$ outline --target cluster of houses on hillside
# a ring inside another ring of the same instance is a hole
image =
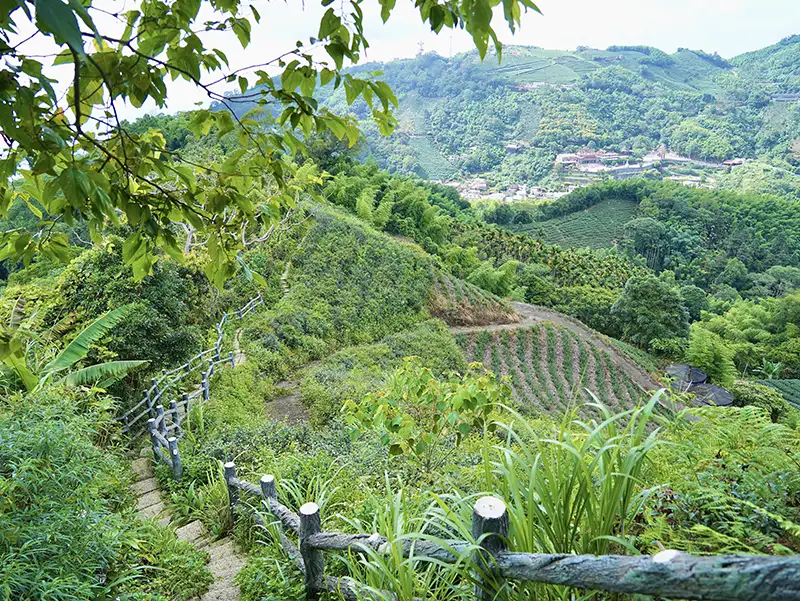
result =
[[[713,163],[702,161],[670,152],[663,145],[654,151],[648,153],[639,159],[628,152],[617,152],[602,150],[594,150],[584,149],[574,153],[564,153],[556,155],[555,166],[560,166],[565,170],[586,173],[607,173],[616,179],[623,179],[636,176],[647,170],[652,169],[661,164],[678,163],[698,163],[706,167],[715,168],[723,168],[741,165],[746,161],[742,158],[738,158],[724,161],[720,163]]]
[[[450,184],[457,189],[463,198],[467,200],[485,200],[506,201],[538,199],[554,199],[566,195],[578,186],[570,186],[566,191],[550,192],[540,187],[521,184],[510,184],[504,191],[490,191],[488,183],[484,178],[476,178],[467,182],[458,182]]]
[[[459,182],[446,182],[458,190],[462,197],[468,200],[481,200],[506,201],[544,199],[554,199],[565,195],[577,188],[598,181],[598,176],[609,176],[615,179],[625,179],[642,175],[646,171],[653,170],[663,165],[674,164],[691,164],[717,169],[729,168],[744,164],[747,160],[740,158],[733,159],[718,163],[705,162],[668,151],[664,145],[642,156],[636,156],[632,153],[603,150],[583,149],[576,152],[557,154],[555,161],[555,167],[563,172],[561,179],[564,186],[559,192],[549,191],[541,187],[522,184],[510,184],[504,190],[492,189],[486,179],[480,178]],[[664,175],[664,179],[674,181],[690,187],[715,188],[715,178],[706,174],[697,175],[691,168],[688,173],[681,169],[678,174]],[[506,146],[507,152],[518,152],[526,146],[522,143],[514,143]]]

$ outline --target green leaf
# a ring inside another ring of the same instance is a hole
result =
[[[59,181],[61,189],[70,205],[75,208],[79,208],[85,204],[89,196],[91,186],[88,178],[84,172],[69,166],[68,168],[63,170],[59,176]]]
[[[402,445],[396,443],[390,445],[388,451],[390,456],[395,456],[403,454],[403,450]]]
[[[88,326],[50,362],[44,368],[45,374],[55,373],[65,370],[84,358],[88,352],[91,345],[99,340],[109,331],[123,320],[133,310],[133,305],[125,305],[102,315]]]
[[[66,4],[58,0],[35,0],[37,26],[45,33],[52,33],[56,42],[60,44],[66,44],[73,50],[82,56],[84,55],[83,42],[78,22],[72,9]]]
[[[341,21],[332,8],[328,8],[323,17],[320,23],[320,27],[318,35],[318,39],[324,39],[330,36],[330,35],[341,27]]]
[[[25,362],[24,357],[20,354],[14,353],[4,357],[3,362],[19,376],[27,390],[34,390],[38,383],[38,378],[30,371]]]
[[[75,386],[96,383],[102,381],[106,381],[107,385],[123,378],[135,369],[148,363],[148,361],[140,360],[128,360],[126,361],[112,361],[94,365],[72,372],[64,378],[64,382],[70,386]]]

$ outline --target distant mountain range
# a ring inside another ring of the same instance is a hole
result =
[[[770,46],[729,59],[701,51],[680,49],[672,55],[648,46],[612,46],[604,50],[580,47],[574,51],[547,50],[535,47],[505,46],[501,63],[492,55],[481,63],[475,51],[447,58],[431,53],[411,59],[365,64],[352,70],[360,73],[380,71],[400,99],[397,131],[387,140],[369,122],[369,110],[363,102],[348,107],[343,91],[323,88],[319,99],[338,111],[350,112],[363,121],[366,138],[365,158],[392,170],[438,180],[463,179],[479,175],[486,176],[491,184],[552,182],[555,154],[589,147],[643,154],[662,146],[672,151],[706,161],[717,162],[738,157],[757,158],[793,171],[800,162],[800,34]]]

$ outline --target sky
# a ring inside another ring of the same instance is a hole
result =
[[[581,46],[604,48],[610,45],[650,45],[672,53],[680,47],[716,52],[726,58],[772,44],[789,35],[800,33],[800,0],[538,0],[541,14],[530,11],[522,17],[522,27],[513,36],[503,22],[501,13],[496,13],[493,21],[503,44],[535,45],[546,48],[568,50]],[[253,4],[261,15],[261,22],[253,27],[251,46],[243,51],[231,32],[208,34],[207,41],[226,52],[234,69],[273,58],[300,40],[306,41],[316,34],[324,10],[315,0],[255,0]],[[383,25],[379,16],[379,6],[377,0],[364,0],[365,29],[370,48],[362,61],[384,61],[415,56],[421,49],[446,56],[473,49],[471,38],[465,31],[444,29],[438,36],[423,24],[411,0],[399,0],[389,21]],[[169,84],[169,112],[194,108],[197,102],[207,104],[207,98],[189,83],[179,81]],[[95,5],[121,11],[136,7],[136,0],[95,0]],[[129,118],[154,109],[146,105],[143,110],[124,109],[123,113]],[[35,39],[25,50],[47,51],[47,45],[37,48]],[[70,73],[64,72],[63,77],[68,81]]]

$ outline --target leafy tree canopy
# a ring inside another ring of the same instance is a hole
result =
[[[3,56],[0,96],[0,132],[6,147],[0,154],[0,172],[5,179],[0,196],[0,217],[16,203],[26,203],[39,220],[33,229],[11,229],[0,234],[0,259],[15,257],[28,262],[41,252],[65,261],[70,255],[68,239],[56,226],[86,220],[92,240],[98,241],[109,228],[125,229],[124,257],[139,280],[150,273],[159,249],[180,260],[185,252],[177,240],[181,229],[202,239],[207,252],[206,272],[218,285],[236,270],[236,253],[274,226],[308,184],[319,179],[312,171],[297,171],[292,157],[304,151],[304,140],[313,134],[328,132],[352,145],[358,138],[356,122],[319,106],[313,95],[317,85],[345,89],[348,105],[362,98],[383,134],[391,132],[396,123],[391,110],[398,103],[389,86],[371,73],[356,75],[341,72],[346,64],[356,64],[369,45],[363,23],[362,0],[327,6],[316,37],[288,49],[280,55],[248,67],[232,69],[225,53],[207,43],[208,34],[231,30],[245,49],[261,17],[255,7],[240,0],[144,0],[134,9],[114,14],[89,2],[51,0],[17,1],[0,7],[0,52]],[[189,116],[187,128],[196,135],[236,133],[239,147],[219,163],[193,164],[171,147],[157,130],[136,131],[120,122],[118,107],[126,102],[138,107],[149,101],[163,109],[167,98],[166,80],[182,78],[228,110],[196,110]],[[491,40],[500,54],[501,48],[493,27],[493,10],[502,4],[504,18],[513,32],[519,24],[522,10],[538,10],[531,0],[457,0],[449,2],[415,2],[422,20],[438,33],[443,27],[467,29],[483,58]],[[257,85],[255,109],[240,117],[219,86],[236,82],[242,93]],[[30,53],[27,42],[34,37],[47,37],[62,50],[47,63]],[[72,74],[68,94],[59,99],[50,67],[69,64]],[[395,0],[379,0],[384,23],[391,17]],[[33,36],[21,40],[18,32],[36,27]]]

